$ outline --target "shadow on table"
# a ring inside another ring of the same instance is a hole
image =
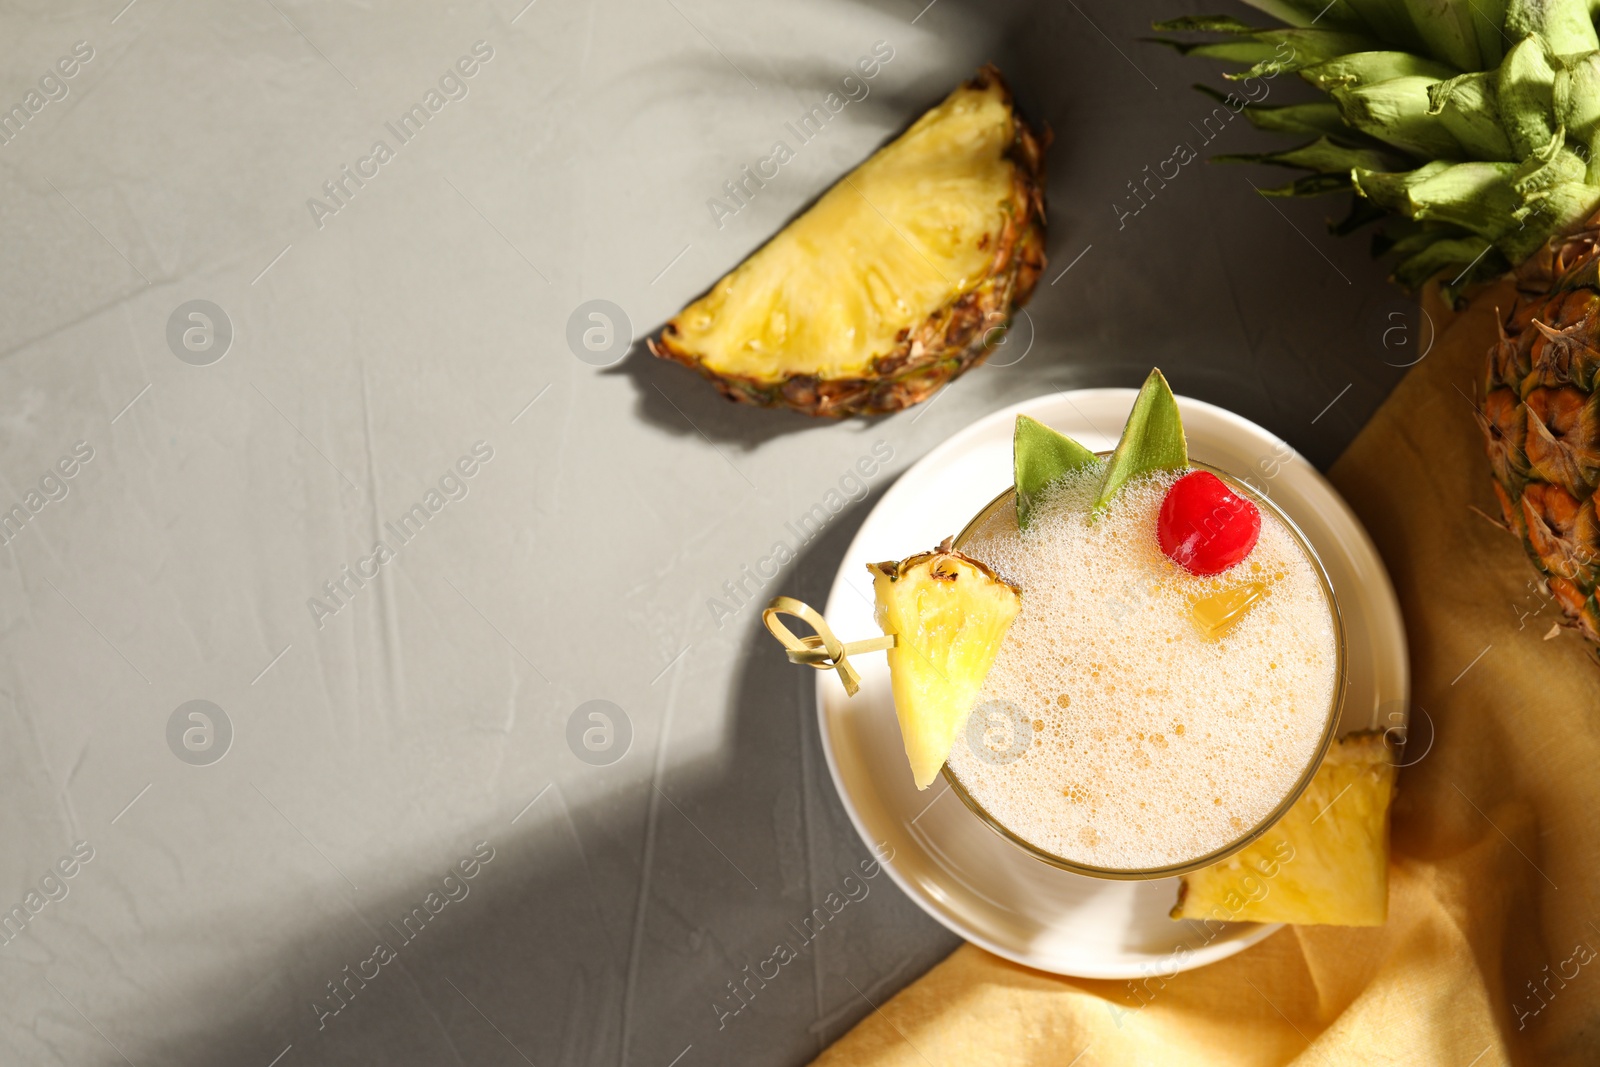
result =
[[[769,409],[727,400],[699,373],[671,361],[655,358],[641,339],[629,351],[625,359],[604,373],[625,375],[632,380],[636,393],[633,415],[664,432],[679,436],[700,434],[714,443],[733,444],[749,450],[767,441],[797,433],[825,431],[837,421],[798,413],[787,409]],[[662,324],[658,324],[648,336],[658,336]]]
[[[715,758],[662,767],[659,780],[631,781],[588,808],[569,803],[558,782],[508,830],[503,817],[460,840],[487,837],[494,853],[458,900],[440,905],[447,860],[434,878],[413,878],[409,888],[374,899],[346,893],[349,920],[320,929],[284,930],[270,961],[239,961],[262,974],[248,996],[209,1033],[177,1035],[137,1057],[140,1062],[266,1067],[287,1046],[293,1047],[277,1065],[646,1064],[665,1067],[692,1045],[681,1063],[804,1063],[877,1004],[953,949],[958,940],[921,913],[884,874],[861,880],[858,865],[869,857],[837,799],[819,744],[812,671],[788,663],[750,605],[735,620],[745,652],[734,685],[733,732]],[[773,588],[820,606],[848,544],[882,490],[843,510],[794,561]],[[867,889],[806,943],[797,931],[852,872]],[[586,768],[562,758],[569,783],[585,774],[640,773],[657,755],[638,747],[612,768]],[[781,941],[799,950],[769,981],[749,977]],[[618,838],[618,806],[640,812],[638,837]],[[387,964],[374,949],[381,941],[394,956]],[[697,711],[684,705],[671,712],[680,719]],[[428,892],[440,911],[429,916]]]

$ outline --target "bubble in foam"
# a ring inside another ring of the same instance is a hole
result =
[[[1128,485],[1095,522],[1088,517],[1100,470],[1092,468],[1053,487],[1035,507],[1028,531],[1018,532],[1012,508],[997,508],[962,547],[1023,589],[1022,611],[1011,626],[979,701],[1009,708],[1046,744],[1030,745],[1012,758],[998,759],[969,734],[951,753],[950,766],[973,799],[1013,833],[1050,853],[1098,868],[1145,869],[1182,863],[1226,846],[1263,820],[1293,788],[1319,745],[1337,679],[1334,622],[1315,569],[1283,522],[1264,508],[1259,542],[1243,565],[1211,578],[1192,576],[1162,555],[1154,531],[1161,500],[1178,473],[1161,473]],[[1191,601],[1247,580],[1267,582],[1268,590],[1220,639],[1204,639],[1192,620]]]

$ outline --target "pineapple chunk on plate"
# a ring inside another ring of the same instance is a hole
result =
[[[874,578],[877,620],[886,634],[897,634],[897,644],[887,652],[894,701],[903,741],[918,790],[927,788],[945,762],[995,660],[1003,638],[1021,606],[1021,591],[996,576],[986,565],[952,548],[949,538],[936,550],[895,561],[867,565]]]
[[[1367,731],[1341,737],[1332,747],[1307,789],[1284,817],[1249,846],[1225,860],[1182,878],[1172,919],[1368,926],[1383,925],[1387,914],[1387,866],[1389,850],[1389,815],[1397,771],[1384,733]]]

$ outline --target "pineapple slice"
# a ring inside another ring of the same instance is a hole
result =
[[[898,635],[897,644],[887,652],[894,700],[904,745],[918,790],[926,789],[944,764],[994,662],[1004,636],[1021,607],[1021,591],[996,576],[986,565],[953,549],[948,538],[937,550],[894,562],[867,565],[874,578],[877,620],[885,633]]]
[[[1335,743],[1308,788],[1283,819],[1245,849],[1219,863],[1183,877],[1171,918],[1182,919],[1369,926],[1383,925],[1387,911],[1388,816],[1397,774],[1384,733],[1370,731],[1348,735]]]
[[[1026,301],[1044,268],[1042,144],[1013,110],[1011,96],[997,70],[990,65],[825,193],[814,205],[669,322],[650,346],[654,354],[698,370],[731,400],[828,416],[882,413],[912,405],[985,356],[1015,307]]]

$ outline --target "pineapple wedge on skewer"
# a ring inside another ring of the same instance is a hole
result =
[[[949,538],[938,549],[902,560],[867,565],[874,578],[877,620],[885,633],[899,635],[895,646],[888,651],[894,701],[904,744],[918,790],[926,789],[946,761],[1000,649],[1002,639],[1021,608],[1021,591],[997,577],[986,565],[951,548]]]
[[[825,193],[814,205],[669,322],[649,344],[653,354],[698,370],[730,400],[827,416],[885,413],[913,405],[986,356],[1016,307],[1027,300],[1044,268],[1043,144],[1017,114],[1000,73],[990,65]]]
[[[1369,926],[1383,925],[1387,914],[1387,865],[1389,850],[1389,813],[1397,772],[1384,733],[1364,732],[1348,735],[1336,742],[1305,792],[1285,816],[1251,845],[1220,863],[1183,877],[1171,918],[1180,919]]]

